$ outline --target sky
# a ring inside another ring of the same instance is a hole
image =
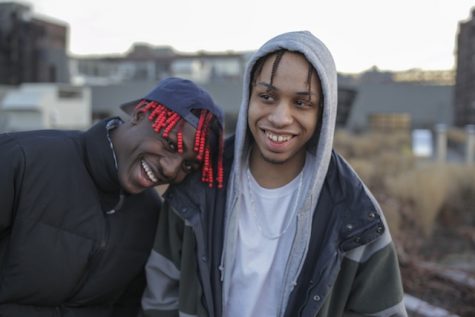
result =
[[[180,52],[194,52],[199,51],[214,52],[233,51],[237,52],[256,50],[266,41],[279,33],[298,30],[309,30],[323,41],[332,52],[339,72],[346,73],[360,72],[375,66],[382,70],[405,70],[416,68],[427,70],[441,70],[452,69],[455,64],[456,36],[459,22],[468,20],[475,5],[475,0],[284,0],[154,0],[30,0],[23,2],[31,5],[35,14],[64,22],[69,26],[69,52],[74,56],[117,54],[124,54],[131,48],[133,43],[147,43],[153,45],[168,45]]]

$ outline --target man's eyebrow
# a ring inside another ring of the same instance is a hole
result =
[[[274,86],[268,83],[264,82],[259,82],[257,83],[256,84],[256,85],[260,85],[265,87],[269,90],[278,90],[277,87]]]
[[[268,83],[264,82],[259,82],[255,84],[258,85],[260,85],[265,87],[269,90],[279,91],[278,90],[278,88]],[[313,95],[318,97],[319,95],[319,93],[310,91],[305,90],[307,91],[298,92],[295,94],[303,96]]]
[[[188,140],[185,136],[185,131],[184,133],[185,127],[184,125],[188,123],[184,123],[183,127],[182,128],[182,133],[183,137],[182,138],[183,150],[183,154],[185,154],[188,152],[188,148],[192,153],[194,153],[195,137],[194,137],[190,140]],[[175,141],[178,142],[178,128],[175,132]],[[196,130],[193,130],[193,136],[197,135],[196,134]],[[198,163],[201,163],[199,162],[201,161],[197,160]]]
[[[303,92],[299,92],[295,93],[298,95],[302,95],[306,96],[310,95],[319,96],[319,94],[315,92],[309,91],[305,91]]]
[[[170,140],[177,146],[178,146],[178,127],[176,126],[175,128],[170,131],[167,138],[164,138],[162,139],[166,139],[168,138]],[[186,138],[184,136],[182,139],[183,152],[185,153],[187,151],[188,147],[186,140],[185,142]],[[193,148],[193,143],[191,148]]]

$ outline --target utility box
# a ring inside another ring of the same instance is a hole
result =
[[[416,129],[412,131],[412,150],[414,155],[418,157],[423,157],[428,158],[433,156],[433,137],[431,131],[427,129]]]

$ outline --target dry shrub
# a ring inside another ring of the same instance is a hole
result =
[[[376,191],[384,190],[385,179],[390,176],[398,174],[413,167],[414,163],[414,158],[410,150],[409,134],[401,132],[395,133],[374,133],[374,132],[357,135],[351,134],[346,131],[342,130],[336,132],[335,139],[335,148],[342,156],[346,158],[355,170],[371,190]]]
[[[352,159],[349,159],[348,162],[363,181],[370,189],[373,187],[374,180],[377,176],[375,165],[371,162],[367,160],[356,158]]]
[[[426,160],[417,159],[412,155],[410,145],[410,135],[406,133],[368,133],[355,135],[340,129],[335,136],[335,149],[346,158],[377,198],[383,209],[393,232],[406,231],[412,231],[417,237],[421,232],[427,237],[432,233],[437,220],[447,225],[458,224],[462,223],[475,225],[475,167],[470,168],[463,165],[456,165],[436,164]],[[460,139],[459,130],[451,133],[453,139]]]
[[[388,150],[381,152],[375,160],[376,165],[377,164],[379,172],[379,176],[385,178],[395,175],[398,175],[402,172],[411,170],[414,168],[415,160],[412,154],[388,149]]]
[[[395,199],[389,198],[384,199],[379,199],[380,205],[383,211],[389,227],[391,233],[395,240],[400,240],[402,232],[401,227],[402,222],[400,210],[400,205]]]
[[[356,138],[355,135],[349,133],[345,130],[336,130],[334,140],[334,146],[338,153],[340,154],[347,159],[355,157],[353,150],[354,146],[353,145],[353,140]]]
[[[349,162],[375,195],[383,210],[398,253],[405,290],[412,294],[437,306],[443,307],[462,316],[475,316],[473,289],[468,290],[454,283],[449,283],[436,277],[414,265],[414,260],[421,259],[444,263],[452,267],[473,272],[473,247],[475,243],[475,166],[438,164],[433,163],[428,159],[415,158],[411,153],[409,138],[405,135],[372,134],[356,135],[340,132],[335,136],[335,147]],[[449,142],[448,146],[460,148],[464,135],[455,130],[448,135]],[[443,261],[449,254],[450,258]]]
[[[377,155],[380,150],[379,144],[381,144],[378,135],[370,134],[365,137],[359,137],[354,139],[352,144],[353,148],[352,147],[353,156],[360,158],[367,157],[373,157]]]
[[[373,160],[382,154],[388,152],[395,153],[397,157],[411,155],[410,146],[410,137],[408,133],[401,132],[389,133],[379,133],[373,132],[356,135],[344,130],[337,130],[335,134],[334,145],[335,149],[344,157],[348,159],[355,158],[361,158]]]
[[[387,180],[386,185],[390,195],[404,204],[411,207],[412,211],[408,216],[409,220],[413,220],[426,237],[430,235],[434,227],[435,221],[448,196],[449,183],[448,170],[445,165],[431,164],[412,171],[408,171]]]
[[[351,134],[346,131],[342,130],[338,130],[335,135],[334,145],[337,151],[342,155],[347,158],[352,158],[371,157],[375,155],[379,149],[378,146],[379,141],[377,140],[378,136],[374,134],[367,134],[359,135]]]
[[[457,165],[459,166],[449,166],[448,171],[450,183],[450,186],[448,190],[447,197],[440,216],[440,221],[442,225],[449,226],[475,226],[475,166]]]
[[[399,175],[401,172],[412,169],[414,165],[414,158],[411,153],[408,133],[376,133],[372,132],[356,135],[343,130],[337,130],[335,137],[335,147],[338,153],[347,159],[350,164],[376,197],[383,210],[392,234],[396,238],[404,235],[401,229],[402,225],[401,210],[402,206],[399,201],[389,196],[385,187],[386,179],[395,175]]]

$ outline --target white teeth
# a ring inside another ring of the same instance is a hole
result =
[[[268,138],[274,142],[281,143],[285,142],[290,140],[292,136],[290,135],[276,135],[268,131],[265,132],[265,133]]]
[[[151,181],[155,183],[158,182],[158,178],[157,178],[148,164],[143,160],[141,160],[141,164],[145,171],[148,177]]]

